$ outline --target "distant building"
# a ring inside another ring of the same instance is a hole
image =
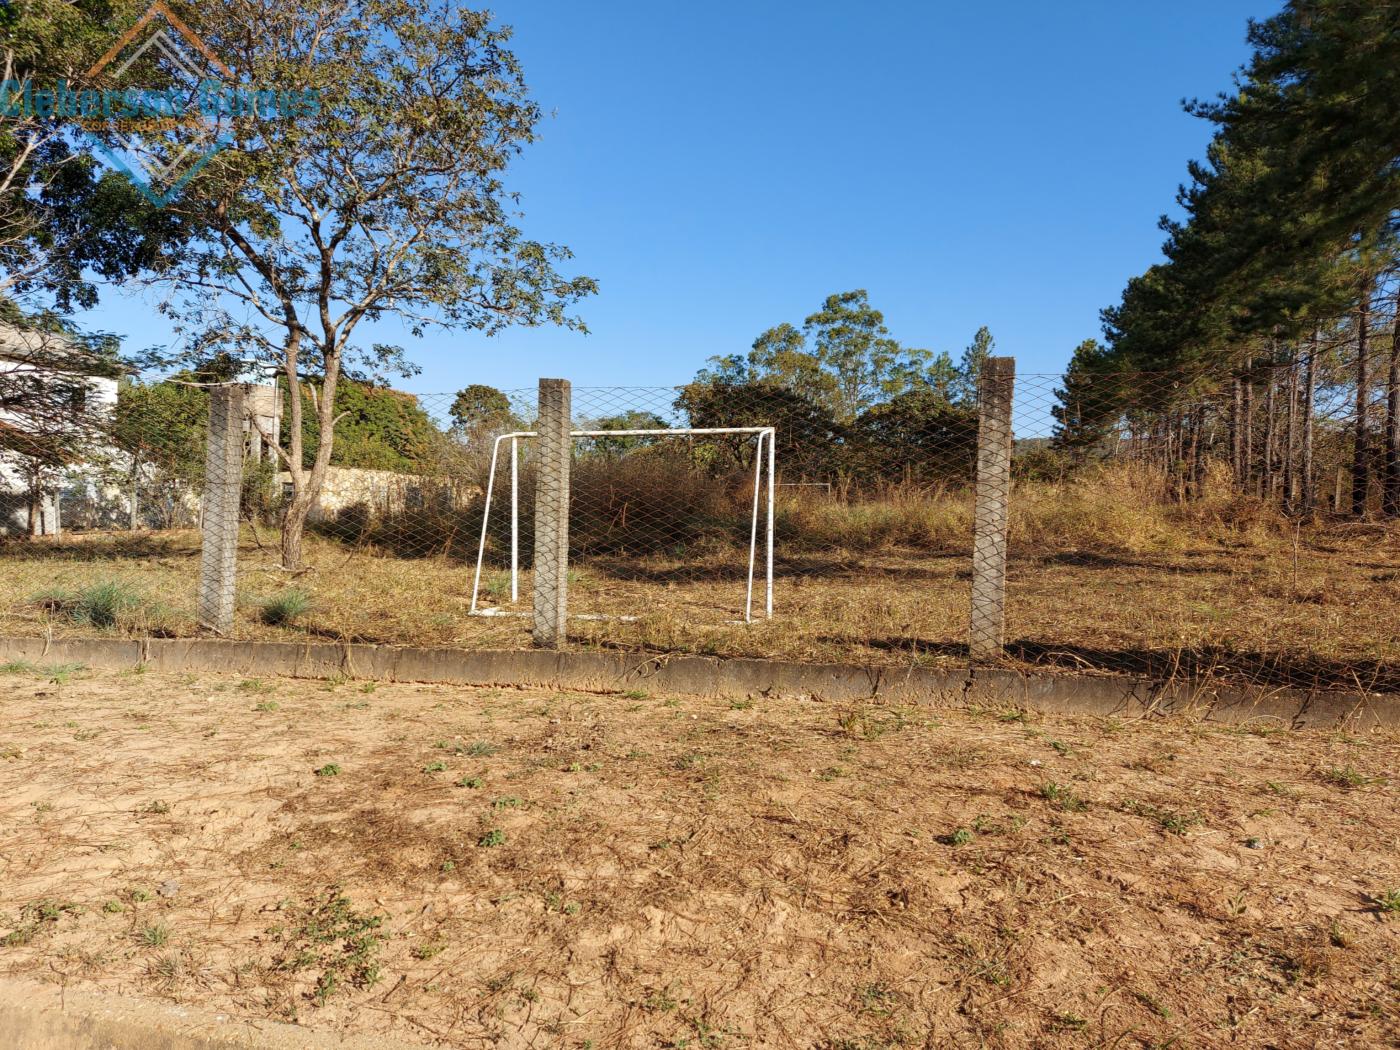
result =
[[[102,484],[98,463],[112,452],[106,438],[115,411],[121,366],[92,354],[63,335],[27,330],[0,322],[0,535],[52,536],[62,533],[62,490],[75,487],[95,495]]]
[[[130,455],[114,446],[111,435],[117,412],[119,381],[127,370],[118,362],[92,354],[67,336],[22,329],[0,322],[0,537],[55,537],[62,534],[66,522],[86,530],[168,525],[158,507],[141,505],[139,515],[133,508],[133,469],[144,487],[156,467],[144,463],[134,467]],[[252,461],[275,460],[276,453],[263,438],[274,439],[280,425],[281,405],[274,385],[248,383],[244,426]],[[196,490],[179,496],[178,516],[191,524],[199,518],[199,496]]]

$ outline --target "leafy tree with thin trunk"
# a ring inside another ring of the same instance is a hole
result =
[[[530,98],[506,28],[450,0],[231,0],[190,12],[197,33],[243,81],[295,90],[311,101],[283,119],[220,118],[231,141],[167,209],[208,227],[159,277],[166,310],[196,358],[218,348],[275,363],[287,388],[286,447],[277,447],[293,490],[282,515],[281,561],[289,571],[303,567],[302,536],[335,452],[339,386],[348,367],[379,375],[414,371],[403,348],[363,341],[365,324],[396,316],[418,337],[432,328],[493,334],[510,325],[556,324],[583,330],[571,306],[597,289],[593,279],[557,272],[569,250],[528,238],[516,224],[513,195],[502,182],[511,161],[534,137],[541,110]],[[309,415],[316,448],[310,456],[304,421]]]
[[[755,383],[779,387],[825,409],[842,424],[852,423],[860,414],[899,395],[917,390],[932,390],[946,401],[955,399],[960,376],[947,353],[934,354],[924,349],[904,346],[889,333],[882,312],[870,305],[867,291],[859,289],[826,296],[821,309],[806,317],[801,329],[787,322],[761,332],[746,355],[734,354],[710,358],[709,366],[697,373],[695,383],[738,389]]]

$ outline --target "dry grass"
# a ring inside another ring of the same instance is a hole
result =
[[[633,694],[609,696],[197,677],[18,671],[6,683],[0,767],[0,972],[78,986],[155,995],[251,1017],[293,1018],[317,1029],[388,1034],[430,1045],[525,1047],[1189,1047],[1382,1046],[1400,1040],[1400,919],[1385,908],[1400,883],[1399,736],[1155,721],[1127,723],[1040,718],[1017,711],[934,710],[765,699],[736,704]]]
[[[1066,483],[1020,483],[1013,503],[1008,602],[1008,658],[1014,665],[1154,674],[1205,673],[1262,684],[1400,692],[1400,628],[1391,611],[1400,597],[1400,530],[1379,525],[1321,524],[1298,528],[1255,501],[1232,496],[1216,479],[1203,499],[1184,504],[1163,500],[1159,478],[1121,468]],[[746,551],[698,529],[661,553],[638,554],[600,537],[602,524],[590,525],[594,556],[575,560],[571,611],[639,617],[635,622],[579,620],[572,625],[578,644],[791,659],[960,664],[965,661],[970,504],[965,494],[892,489],[871,503],[806,491],[782,498],[775,617],[771,623],[734,625],[743,612]],[[342,639],[384,643],[486,648],[528,645],[527,620],[468,617],[472,559],[449,555],[398,557],[389,548],[308,537],[309,572],[290,578],[277,567],[273,535],[244,530],[237,637]],[[2,613],[0,631],[90,633],[94,629],[35,597],[115,581],[142,599],[120,613],[116,632],[191,634],[199,537],[188,532],[9,545],[0,559],[0,588],[14,597]],[[496,549],[484,581],[487,607],[509,605],[502,553]],[[291,591],[304,593],[310,606],[286,623],[265,615],[266,604]],[[530,576],[525,571],[517,610],[529,609]],[[644,524],[654,552],[656,522],[632,512]]]

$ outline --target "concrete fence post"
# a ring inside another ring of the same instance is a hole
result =
[[[992,659],[1001,653],[1004,642],[1004,610],[1008,521],[1012,450],[1012,411],[1015,363],[1011,357],[990,357],[984,362],[979,383],[979,417],[969,649],[972,660]]]
[[[222,634],[228,633],[234,625],[236,565],[244,444],[244,388],[240,385],[220,385],[211,388],[202,505],[202,546],[197,614],[198,623],[203,628]]]
[[[571,418],[571,387],[567,380],[541,378],[538,389],[538,442],[535,505],[533,600],[533,638],[538,647],[561,650],[566,643],[570,471],[572,456]]]

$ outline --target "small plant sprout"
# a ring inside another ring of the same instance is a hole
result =
[[[1040,795],[1051,803],[1058,809],[1069,812],[1081,812],[1087,809],[1088,803],[1073,792],[1069,787],[1053,782],[1047,782],[1040,787]]]
[[[162,923],[155,923],[144,926],[140,931],[139,938],[142,944],[149,947],[161,947],[169,940],[169,929]]]
[[[341,767],[335,763],[328,763],[314,771],[314,775],[318,777],[333,777],[339,775],[342,771]]]

